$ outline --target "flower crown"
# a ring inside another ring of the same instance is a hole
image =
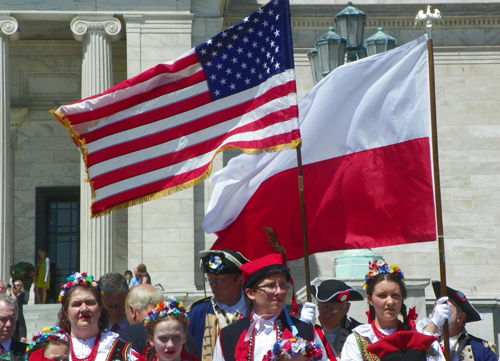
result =
[[[322,359],[323,352],[321,347],[319,344],[315,344],[311,342],[307,342],[301,338],[293,339],[287,339],[274,343],[272,350],[268,351],[266,355],[264,356],[263,361],[277,361],[283,358],[290,359],[291,357],[304,356],[308,359],[315,361]]]
[[[26,348],[27,353],[31,353],[34,347],[41,343],[50,342],[48,341],[59,339],[69,343],[69,337],[66,331],[58,326],[52,327],[46,327],[33,336],[33,343],[29,344]],[[27,354],[25,360],[27,361],[29,357]]]
[[[102,290],[98,282],[93,279],[95,278],[91,275],[89,275],[85,272],[81,273],[77,272],[73,272],[67,279],[67,283],[62,285],[60,288],[61,289],[60,294],[58,298],[59,302],[62,302],[64,296],[69,290],[72,287],[80,285],[84,285],[86,284],[96,288],[102,294]]]
[[[366,274],[364,283],[363,284],[363,289],[366,291],[369,283],[379,274],[391,273],[392,274],[403,281],[404,284],[405,278],[404,274],[400,268],[396,265],[389,266],[387,263],[380,260],[375,260],[373,263],[369,261],[369,272]]]
[[[170,302],[161,301],[153,310],[149,312],[147,317],[144,320],[144,326],[146,327],[148,323],[165,317],[169,315],[177,315],[183,317],[186,321],[189,326],[189,319],[186,310],[183,306],[182,302],[177,301],[174,297],[170,296],[169,298]]]

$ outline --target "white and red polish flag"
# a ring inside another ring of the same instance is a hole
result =
[[[304,190],[309,250],[310,254],[326,251],[378,247],[436,240],[436,230],[432,172],[429,82],[426,38],[422,37],[410,43],[390,51],[341,66],[315,86],[299,104],[299,118],[302,144]],[[243,155],[231,160],[226,168],[213,176],[215,187],[203,226],[206,233],[216,233],[218,237],[213,249],[234,249],[252,260],[270,252],[262,227],[274,228],[279,241],[287,251],[287,258],[291,260],[303,257],[301,218],[295,152],[283,152],[250,157]]]
[[[288,0],[272,0],[236,25],[222,32],[173,61],[161,64],[100,94],[60,108],[52,113],[68,129],[84,158],[92,191],[91,213],[93,217],[170,194],[192,186],[202,181],[210,174],[212,161],[217,153],[227,149],[240,149],[249,154],[256,154],[266,151],[273,152],[297,147],[301,141],[298,126],[297,103],[289,5]]]

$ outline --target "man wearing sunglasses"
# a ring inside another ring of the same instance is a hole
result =
[[[216,341],[221,329],[239,320],[248,314],[248,307],[241,286],[241,274],[240,267],[249,261],[244,256],[237,252],[229,250],[200,251],[201,259],[200,265],[214,297],[206,297],[196,301],[187,309],[190,320],[188,331],[194,338],[201,353],[202,361],[211,361]]]
[[[311,293],[318,302],[319,315],[318,320],[319,324],[315,325],[316,317],[316,305],[312,303],[307,302],[304,306],[301,312],[301,320],[313,324],[325,348],[330,361],[339,360],[343,346],[348,335],[352,333],[352,330],[361,323],[347,316],[350,308],[350,301],[362,301],[363,297],[361,293],[339,280],[330,279],[325,280],[318,284],[311,284],[310,289]]]

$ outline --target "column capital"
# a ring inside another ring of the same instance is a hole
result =
[[[74,38],[78,41],[82,41],[87,33],[93,31],[99,31],[103,32],[109,36],[110,40],[114,41],[120,38],[121,25],[120,21],[116,18],[108,16],[78,16],[71,21],[70,27],[73,33]]]
[[[6,35],[9,39],[13,41],[17,40],[20,36],[20,32],[18,30],[18,23],[16,19],[10,16],[6,15],[0,14],[0,36]]]

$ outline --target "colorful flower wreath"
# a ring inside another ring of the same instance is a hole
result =
[[[272,350],[268,351],[266,355],[264,356],[263,361],[277,361],[281,358],[289,359],[293,357],[304,356],[309,360],[316,361],[321,359],[323,354],[322,348],[319,344],[315,344],[311,342],[306,342],[303,338],[291,339],[285,339],[281,341],[276,342],[273,346]]]
[[[182,302],[177,301],[174,297],[170,296],[169,298],[170,302],[161,301],[155,308],[155,309],[149,312],[147,317],[144,320],[144,326],[146,327],[149,322],[161,319],[169,315],[177,315],[183,317],[186,321],[189,326],[189,319],[186,310],[183,306]]]
[[[404,284],[405,278],[404,274],[401,270],[397,265],[390,266],[386,263],[380,260],[375,260],[373,263],[369,261],[369,272],[366,274],[364,283],[363,284],[363,289],[366,291],[369,283],[379,274],[391,273],[395,276],[403,281]]]
[[[94,280],[93,276],[89,275],[85,272],[81,273],[77,272],[73,272],[67,279],[67,283],[62,285],[60,288],[61,290],[58,299],[61,303],[65,294],[70,288],[75,286],[88,284],[96,288],[102,295],[103,293],[101,288],[98,282]]]
[[[33,336],[33,343],[29,344],[26,348],[26,352],[27,354],[25,360],[28,360],[29,356],[28,354],[32,352],[33,348],[39,344],[47,342],[58,339],[62,340],[69,343],[69,336],[65,330],[57,326],[51,327],[46,327]]]

